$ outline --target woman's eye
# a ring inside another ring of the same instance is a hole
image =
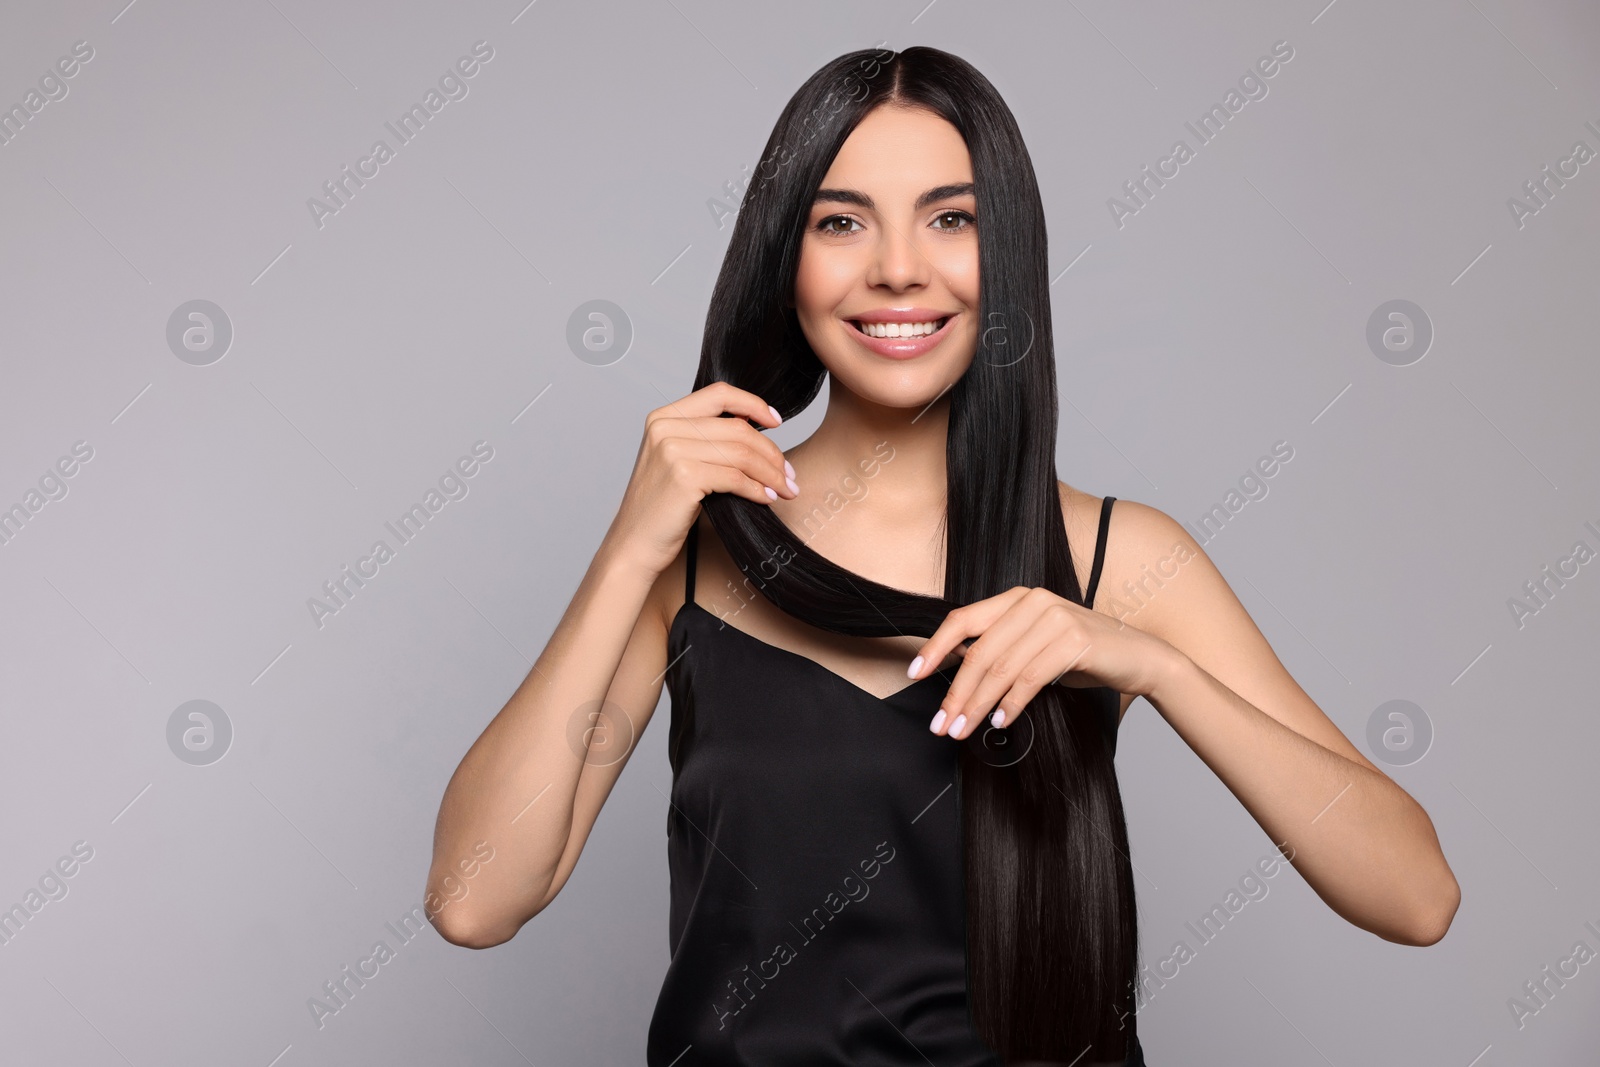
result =
[[[844,215],[836,215],[821,220],[817,225],[816,229],[821,232],[842,235],[855,232],[849,229],[837,228],[837,224],[844,224],[848,226],[859,226],[859,222]]]
[[[846,215],[836,215],[820,220],[815,227],[817,231],[825,234],[845,236],[864,228],[858,221]],[[934,224],[936,229],[949,232],[957,232],[975,224],[975,218],[970,212],[953,209],[935,216]]]
[[[935,223],[945,220],[954,219],[961,223],[960,225],[942,225],[935,227],[944,230],[959,230],[975,222],[974,217],[968,212],[957,210],[952,210],[940,213],[935,219]]]

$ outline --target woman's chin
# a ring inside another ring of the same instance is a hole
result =
[[[909,365],[869,368],[854,367],[844,376],[830,368],[829,389],[843,388],[864,403],[883,408],[903,410],[915,415],[936,401],[949,395],[949,388],[960,375],[944,372],[940,364],[915,362]]]

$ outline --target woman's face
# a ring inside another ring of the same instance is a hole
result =
[[[793,303],[806,338],[835,381],[868,402],[899,408],[923,407],[964,374],[974,356],[978,331],[979,272],[975,198],[970,156],[956,127],[929,111],[885,105],[870,111],[847,138],[821,183],[802,239]]]

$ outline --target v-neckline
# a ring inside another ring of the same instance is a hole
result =
[[[821,663],[802,654],[765,641],[721,619],[692,599],[686,601],[674,617],[668,635],[677,630],[679,622],[691,608],[696,610],[709,619],[722,623],[722,628],[733,632],[749,642],[793,660],[797,660],[831,677],[861,696],[878,703],[887,704],[929,682],[941,679],[942,672],[937,670],[925,677],[900,688],[885,696],[878,696]]]

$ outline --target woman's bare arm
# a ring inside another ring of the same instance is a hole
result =
[[[561,890],[634,744],[616,738],[621,715],[630,719],[635,743],[660,699],[667,636],[661,587],[708,492],[728,492],[765,504],[771,500],[764,486],[786,486],[774,492],[792,498],[782,451],[746,420],[770,427],[781,420],[759,397],[724,383],[714,383],[649,414],[639,455],[619,512],[533,669],[465,755],[444,792],[437,822],[424,908],[445,940],[468,947],[488,947],[508,940]]]
[[[652,716],[661,691],[667,632],[659,611],[651,607],[654,576],[614,551],[603,549],[596,556],[534,668],[464,756],[446,789],[436,825],[433,862],[428,879],[430,919],[447,941],[479,949],[504,942],[548,904],[571,873],[599,811],[634,748],[619,735],[631,731],[634,744]],[[468,882],[460,862],[474,856],[480,840],[492,849],[493,862],[479,865]],[[605,694],[604,715],[595,716],[601,693]],[[628,746],[619,759],[613,756],[618,745]]]

